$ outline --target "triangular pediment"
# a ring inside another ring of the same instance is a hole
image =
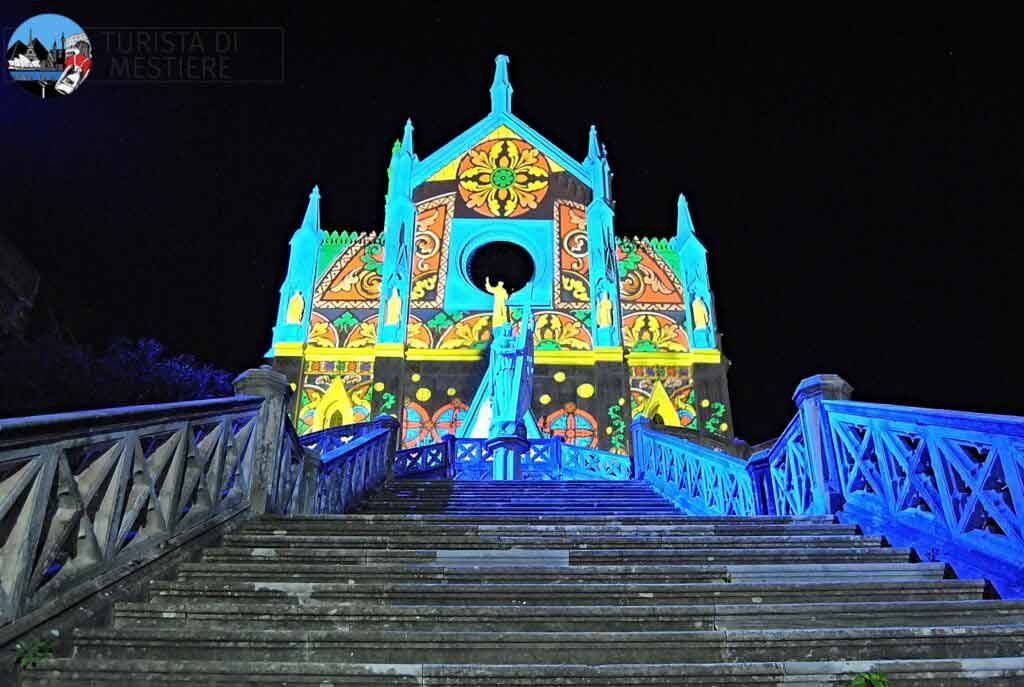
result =
[[[590,188],[589,177],[582,165],[547,139],[513,115],[506,113],[492,113],[445,145],[416,164],[413,171],[412,183],[414,187],[426,181],[449,181],[455,178],[460,160],[467,151],[483,142],[506,138],[519,138],[536,147],[547,159],[553,172],[568,172]]]

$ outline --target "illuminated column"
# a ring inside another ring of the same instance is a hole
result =
[[[593,197],[587,209],[587,229],[589,250],[592,323],[592,334],[595,347],[621,347],[621,316],[619,298],[619,280],[614,233],[614,203],[612,199],[610,185],[612,176],[605,151],[598,142],[596,127],[591,126],[589,134],[588,155],[582,164],[589,174]],[[611,318],[609,323],[605,316]]]
[[[289,382],[297,387],[300,383],[302,372],[303,350],[308,330],[313,298],[313,291],[319,251],[323,236],[320,224],[319,189],[315,186],[310,194],[306,211],[302,223],[291,238],[289,261],[285,278],[280,289],[278,313],[272,336],[272,345],[266,356],[273,359],[273,368],[286,376]]]
[[[678,200],[677,217],[677,230],[675,245],[680,257],[680,265],[683,278],[687,309],[686,319],[688,335],[691,349],[704,349],[717,348],[717,322],[709,280],[706,255],[707,251],[695,235],[694,228],[686,199],[681,193]]]
[[[411,265],[415,227],[415,206],[412,200],[412,172],[418,161],[413,151],[413,127],[410,119],[405,126],[402,140],[394,146],[388,171],[389,181],[385,207],[384,236],[384,259],[382,270],[374,369],[374,392],[372,400],[372,414],[384,413],[401,418],[401,405],[403,397],[404,363],[403,359],[409,304]]]
[[[599,144],[596,127],[591,126],[589,134],[588,154],[583,164],[589,174],[593,197],[587,209],[587,226],[590,268],[592,336],[595,348],[594,385],[594,412],[598,421],[599,447],[603,449],[628,451],[630,438],[624,424],[628,421],[628,375],[622,355],[621,308],[619,290],[619,276],[614,233],[614,203],[611,192],[612,175],[605,149]]]

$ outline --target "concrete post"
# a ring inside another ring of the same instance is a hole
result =
[[[849,400],[853,390],[852,386],[836,374],[820,374],[802,380],[795,391],[793,399],[798,408],[805,447],[810,465],[813,483],[814,503],[814,512],[822,514],[834,513],[841,509],[845,503],[829,432],[824,423],[823,400]]]
[[[250,468],[249,498],[251,513],[258,515],[275,511],[277,496],[274,486],[279,482],[284,424],[287,420],[287,407],[291,389],[286,377],[268,366],[246,370],[233,381],[237,395],[261,397],[265,399],[260,410],[252,441],[254,446]]]

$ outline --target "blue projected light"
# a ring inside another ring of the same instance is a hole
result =
[[[529,220],[457,219],[452,224],[447,287],[444,304],[447,311],[476,310],[489,310],[493,302],[493,297],[475,286],[469,272],[469,261],[474,251],[484,245],[495,241],[506,241],[523,247],[530,255],[534,264],[534,276],[522,290],[511,294],[508,303],[513,306],[526,304],[527,294],[533,292],[530,304],[535,307],[550,307],[552,302],[553,258],[553,244],[551,237],[554,222],[547,220]]]

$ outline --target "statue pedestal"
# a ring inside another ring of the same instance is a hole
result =
[[[496,481],[503,480],[522,480],[522,471],[521,458],[529,449],[529,442],[523,438],[510,436],[491,439],[485,444],[492,457],[492,479]]]

